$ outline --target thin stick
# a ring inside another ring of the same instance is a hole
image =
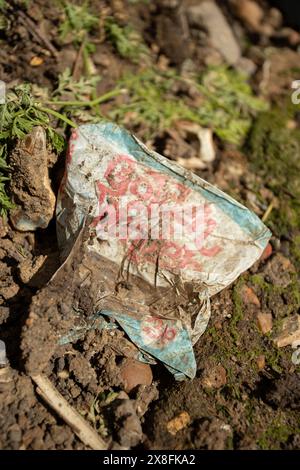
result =
[[[86,445],[95,450],[104,450],[108,449],[108,445],[102,439],[99,435],[84,419],[75,409],[71,407],[68,403],[52,384],[46,376],[42,375],[32,375],[32,379],[38,387],[36,390],[38,394],[42,397],[49,406],[54,409],[61,418],[67,423],[82,442]]]
[[[272,201],[269,205],[267,209],[262,218],[262,222],[266,222],[266,221],[269,217],[274,207],[274,201]]]

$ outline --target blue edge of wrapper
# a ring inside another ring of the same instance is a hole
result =
[[[110,144],[117,145],[121,152],[132,155],[137,161],[166,174],[170,175],[195,191],[199,192],[209,201],[213,203],[240,226],[264,250],[271,236],[271,232],[254,213],[237,203],[230,197],[226,195],[221,191],[207,184],[208,189],[202,187],[195,181],[187,180],[184,176],[179,174],[176,169],[172,171],[170,167],[164,165],[142,146],[136,138],[124,129],[112,123],[102,123],[98,124],[88,124],[80,127],[80,132],[84,135],[85,131],[90,135],[102,135]],[[174,376],[177,381],[195,377],[197,368],[193,348],[188,331],[184,327],[178,331],[176,338],[164,346],[156,347],[145,345],[141,333],[141,320],[119,313],[107,310],[102,310],[91,318],[90,329],[117,328],[113,321],[102,321],[104,316],[116,321],[140,351],[138,359],[144,362],[156,362],[151,359],[156,358],[161,361]],[[81,335],[74,330],[67,335],[60,338],[59,344],[66,344]],[[176,320],[164,320],[168,326],[175,325]]]

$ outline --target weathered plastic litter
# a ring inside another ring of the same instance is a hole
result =
[[[93,330],[113,329],[118,327],[114,324],[106,321],[100,313],[97,313],[86,319],[83,325],[74,326],[69,333],[65,335],[60,337],[59,342],[60,345],[69,344],[67,343],[75,342],[83,338],[88,331]]]
[[[70,141],[65,175],[60,189],[57,206],[57,229],[59,243],[65,257],[72,248],[82,227],[89,223],[89,239],[84,241],[86,252],[97,258],[95,283],[99,284],[99,298],[95,312],[116,321],[138,347],[144,360],[150,357],[158,359],[164,363],[177,379],[196,376],[196,365],[192,346],[206,329],[210,314],[210,297],[231,283],[260,257],[268,242],[271,233],[256,215],[221,191],[195,175],[147,148],[136,138],[120,127],[109,123],[82,126],[73,132]],[[156,205],[160,208],[165,204],[174,207],[203,207],[203,215],[200,226],[202,238],[193,232],[195,223],[194,214],[190,213],[190,231],[185,232],[183,236],[172,240],[147,236],[148,210]],[[135,227],[133,240],[128,234],[137,206],[141,206],[142,215]],[[112,213],[119,224],[117,232],[113,233],[110,217]],[[128,217],[124,222],[120,214],[125,205]]]
[[[0,366],[6,366],[8,362],[6,354],[6,346],[4,342],[5,341],[0,340]]]

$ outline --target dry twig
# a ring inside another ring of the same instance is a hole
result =
[[[40,374],[40,375],[31,376],[32,379],[38,387],[36,391],[45,401],[51,408],[55,410],[60,417],[72,428],[74,432],[83,443],[94,450],[106,450],[108,446],[99,435],[85,420],[75,409],[71,407],[68,403],[52,384],[46,376]]]

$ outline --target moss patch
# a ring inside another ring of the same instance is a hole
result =
[[[254,125],[250,134],[246,150],[253,170],[257,172],[262,178],[265,186],[272,190],[279,200],[279,207],[273,210],[269,219],[268,224],[275,235],[279,237],[284,237],[291,241],[291,253],[294,262],[300,265],[300,249],[299,247],[300,235],[300,131],[298,128],[294,129],[289,128],[289,123],[298,110],[294,107],[282,105],[283,109],[275,108],[259,115]]]

